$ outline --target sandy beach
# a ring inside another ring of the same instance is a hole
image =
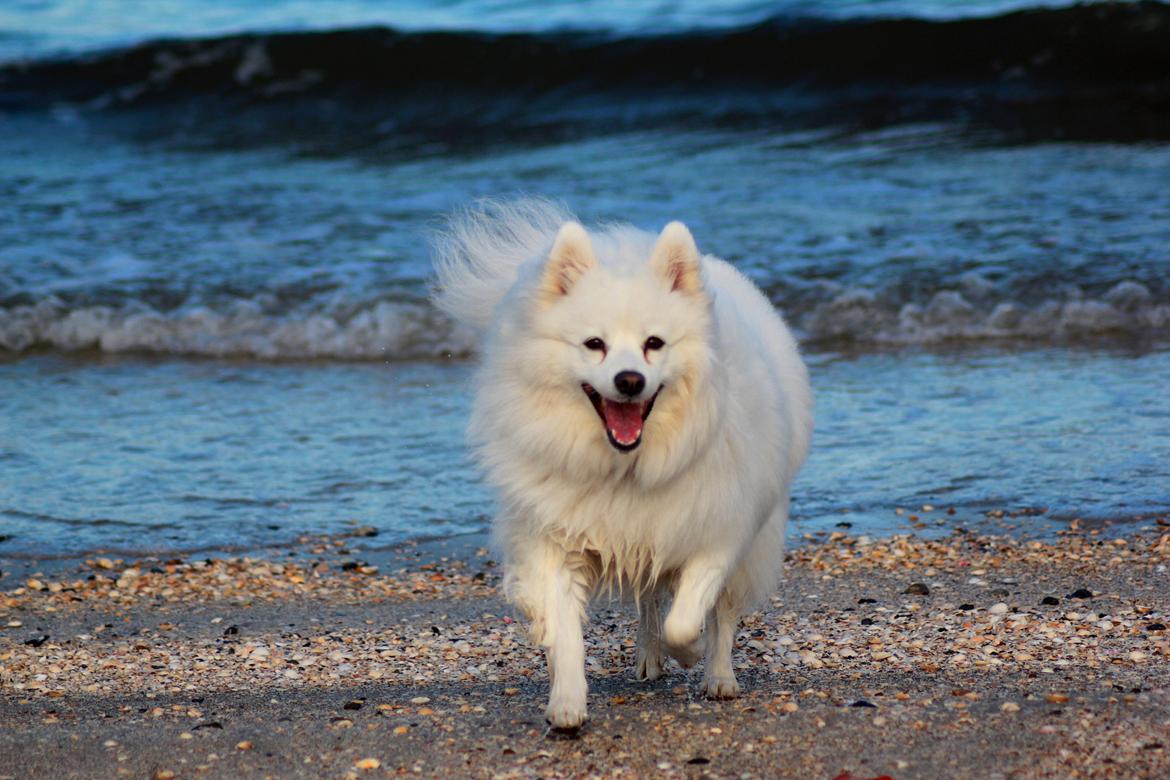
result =
[[[587,634],[591,720],[575,740],[547,734],[540,712],[548,685],[542,659],[498,591],[499,569],[477,537],[381,550],[362,537],[304,539],[297,548],[264,556],[143,560],[95,558],[42,575],[8,569],[0,608],[0,777],[371,777],[409,775],[459,777],[685,777],[904,778],[1157,777],[1170,772],[1170,596],[1166,588],[1170,530],[1153,522],[1134,533],[1066,533],[1049,542],[958,533],[935,541],[907,535],[881,539],[836,534],[792,549],[783,586],[769,607],[741,626],[735,656],[745,695],[733,702],[711,702],[698,695],[701,670],[678,670],[651,684],[632,681],[633,625],[628,608],[599,603]]]

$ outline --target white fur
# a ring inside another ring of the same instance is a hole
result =
[[[790,486],[807,453],[812,427],[812,400],[807,374],[791,334],[766,298],[731,265],[700,253],[685,226],[673,222],[658,237],[627,226],[607,226],[588,232],[563,211],[540,200],[507,205],[489,203],[457,216],[438,244],[439,306],[456,318],[486,331],[470,431],[480,462],[498,493],[499,511],[492,530],[506,562],[505,593],[532,619],[534,636],[547,651],[552,682],[547,717],[556,728],[575,728],[587,717],[582,626],[588,599],[600,589],[619,589],[639,599],[638,677],[652,679],[663,672],[665,652],[688,664],[706,650],[706,692],[720,698],[738,694],[730,654],[738,619],[774,589],[782,559]],[[581,383],[588,383],[608,399],[621,400],[612,379],[621,370],[637,370],[648,379],[639,401],[662,389],[644,426],[640,446],[626,453],[613,447]],[[649,336],[659,336],[667,346],[654,352],[643,348]],[[605,353],[582,346],[595,336],[606,342]],[[659,603],[671,603],[663,622]]]

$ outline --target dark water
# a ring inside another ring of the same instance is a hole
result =
[[[839,0],[831,4],[805,0],[505,0],[397,0],[391,4],[377,0],[215,0],[145,3],[134,0],[104,0],[100,3],[71,0],[13,0],[0,7],[0,59],[29,58],[125,45],[153,38],[205,37],[253,31],[291,30],[304,31],[382,25],[404,30],[545,31],[589,29],[629,34],[649,29],[664,32],[728,28],[756,23],[773,17],[792,18],[826,16],[830,18],[905,17],[944,19],[1000,14],[1018,9],[1069,6],[1068,2],[1031,2],[1027,0]]]
[[[0,530],[0,554],[274,543],[302,531],[375,524],[393,538],[480,528],[490,506],[462,452],[472,338],[429,308],[427,235],[445,212],[478,197],[536,193],[562,200],[585,219],[624,219],[653,230],[675,217],[688,221],[704,250],[727,257],[760,283],[802,336],[820,401],[814,454],[797,490],[798,527],[890,528],[895,505],[956,505],[955,522],[976,522],[989,507],[1050,508],[1049,517],[1127,518],[1170,508],[1165,391],[1170,355],[1170,7],[1151,3],[1045,9],[1011,3],[864,2],[834,5],[831,17],[814,5],[716,2],[663,4],[406,3],[386,9],[357,0],[330,7],[290,1],[262,6],[191,4],[186,39],[151,42],[176,24],[168,3],[136,17],[58,1],[0,9],[0,57],[22,60],[0,67]]]

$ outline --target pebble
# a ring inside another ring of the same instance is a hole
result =
[[[1007,613],[1009,608],[1007,604],[1003,602],[998,602],[989,608],[989,613],[995,615],[1002,615]]]
[[[919,582],[910,584],[903,593],[911,595],[920,595],[924,596],[930,594],[930,590],[926,584]]]

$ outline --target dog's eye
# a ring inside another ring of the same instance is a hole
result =
[[[644,350],[650,351],[651,350],[658,350],[664,347],[665,345],[664,341],[660,338],[656,336],[651,336],[644,342]]]
[[[605,351],[606,345],[602,339],[595,337],[588,339],[582,344],[588,349],[598,351]]]

